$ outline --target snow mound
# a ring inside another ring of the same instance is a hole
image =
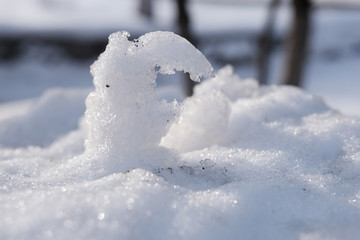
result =
[[[234,74],[231,66],[227,66],[220,70],[216,77],[206,81],[202,84],[196,87],[193,96],[185,100],[183,107],[177,122],[172,125],[167,134],[162,140],[161,145],[182,152],[191,151],[208,147],[214,144],[225,144],[233,143],[239,140],[252,135],[258,136],[266,130],[263,126],[271,123],[276,124],[282,122],[292,123],[293,119],[298,119],[312,113],[317,113],[329,110],[322,100],[293,87],[265,87],[259,88],[258,83],[252,79],[241,80],[238,76]],[[258,129],[258,133],[252,132]]]
[[[18,147],[39,146],[43,147],[49,145],[58,138],[79,127],[79,120],[82,116],[85,109],[84,100],[89,93],[89,89],[83,89],[79,90],[73,89],[54,88],[47,91],[38,99],[21,115],[0,120],[0,146],[17,148]]]
[[[183,104],[154,101],[155,76],[159,72],[172,74],[173,68],[192,72],[193,76],[210,75],[211,68],[205,58],[186,41],[171,33],[150,33],[131,43],[126,33],[114,33],[106,51],[92,67],[95,89],[86,100],[87,108],[84,121],[77,130],[68,132],[44,147],[0,146],[0,239],[249,239],[298,239],[305,240],[328,239],[356,239],[360,233],[360,119],[344,116],[331,109],[319,98],[294,87],[278,86],[259,86],[255,80],[239,78],[228,65],[211,78],[196,87],[194,96],[185,100]],[[43,112],[34,110],[26,113],[17,119],[41,119]],[[43,106],[48,106],[58,94],[53,91],[43,98]],[[55,114],[60,110],[56,107],[45,107],[47,115]],[[43,143],[50,140],[47,135],[37,134]],[[44,127],[53,128],[53,122],[43,122]],[[8,122],[0,121],[0,127],[8,126]],[[61,132],[70,131],[64,125]]]
[[[154,32],[146,34],[135,41],[128,41],[129,33],[125,32],[117,32],[109,36],[109,43],[105,51],[91,67],[91,72],[94,78],[95,91],[90,94],[86,101],[87,108],[85,118],[89,133],[86,143],[86,150],[92,154],[101,155],[101,159],[108,159],[104,164],[106,171],[128,170],[135,167],[144,167],[148,164],[152,167],[165,165],[160,160],[166,151],[158,146],[161,139],[165,134],[169,125],[177,114],[178,108],[176,102],[168,103],[164,101],[160,102],[155,99],[156,74],[174,74],[176,70],[190,73],[190,78],[199,82],[201,77],[210,77],[212,70],[211,65],[199,51],[185,39],[170,32]],[[169,159],[161,159],[168,162]],[[160,150],[161,154],[157,154]]]

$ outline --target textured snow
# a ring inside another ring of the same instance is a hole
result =
[[[153,164],[161,159],[156,152],[160,151],[162,156],[167,151],[158,146],[172,120],[176,116],[178,109],[176,100],[171,103],[157,101],[155,97],[155,82],[157,74],[174,74],[176,70],[190,73],[190,77],[195,81],[200,81],[200,77],[210,77],[213,69],[211,65],[201,53],[185,39],[170,32],[153,32],[144,35],[134,42],[128,40],[129,32],[119,32],[110,35],[108,45],[105,51],[91,67],[91,71],[94,77],[95,92],[90,93],[86,101],[87,109],[85,116],[85,120],[88,127],[89,135],[86,143],[87,153],[91,155],[100,155],[101,159],[108,158],[108,162],[104,163],[105,171],[113,171],[126,170],[146,164]],[[157,162],[158,167],[165,164],[161,162]],[[167,155],[163,161],[170,161]]]
[[[8,147],[24,147],[30,145],[43,146],[47,146],[57,139],[61,136],[78,127],[78,120],[82,115],[85,108],[84,104],[82,103],[88,93],[88,89],[80,90],[75,90],[75,89],[64,91],[64,89],[58,88],[54,88],[45,92],[41,98],[37,99],[25,113],[18,115],[0,120],[0,145]],[[55,105],[57,109],[52,109]]]
[[[154,96],[156,73],[170,74],[174,70],[191,72],[194,78],[199,75],[210,76],[212,67],[201,54],[185,40],[171,33],[158,32],[145,35],[133,42],[127,40],[127,32],[111,34],[108,47],[91,68],[95,89],[87,98],[84,119],[84,93],[78,90],[60,89],[47,92],[24,113],[0,120],[1,137],[0,146],[0,239],[249,239],[356,239],[360,231],[360,118],[347,117],[331,109],[319,98],[294,87],[278,86],[259,86],[255,80],[241,78],[233,73],[231,66],[227,66],[196,87],[194,95],[182,103],[157,101]]]

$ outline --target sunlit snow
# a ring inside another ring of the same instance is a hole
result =
[[[111,34],[106,50],[92,66],[95,89],[86,99],[86,112],[84,106],[85,91],[60,89],[48,91],[26,112],[0,119],[0,212],[0,239],[303,239],[356,239],[360,233],[360,119],[345,116],[329,108],[323,100],[295,87],[277,86],[259,86],[254,79],[242,79],[233,72],[231,66],[224,67],[211,78],[196,86],[194,95],[182,103],[157,101],[154,96],[155,81],[157,73],[170,74],[175,70],[189,72],[193,79],[211,76],[212,67],[202,54],[183,38],[168,32],[156,32],[147,34],[134,41],[129,41],[127,32]]]

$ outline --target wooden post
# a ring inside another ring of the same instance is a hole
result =
[[[272,0],[269,6],[268,14],[263,32],[260,35],[258,41],[258,52],[257,56],[258,76],[258,80],[260,84],[264,84],[268,83],[269,61],[270,63],[271,52],[273,48],[273,42],[274,26],[276,18],[276,11],[279,5],[280,0]]]
[[[312,3],[311,5],[311,0],[292,0],[293,10],[294,8],[294,14],[292,26],[290,35],[288,41],[287,57],[285,65],[286,66],[285,71],[283,82],[285,84],[300,86],[302,83],[302,79],[306,61],[306,55],[308,48],[308,43],[310,23],[311,11]]]
[[[190,26],[190,20],[189,15],[187,9],[187,0],[176,0],[177,4],[178,14],[177,18],[177,22],[179,34],[185,38],[195,46],[196,46],[196,42],[194,38],[191,33]],[[191,96],[193,93],[193,89],[195,85],[195,81],[194,83],[190,78],[188,74],[185,74],[184,81],[185,89],[187,96]]]
[[[142,15],[150,19],[151,17],[152,19],[153,13],[152,4],[152,0],[140,0],[139,10]]]

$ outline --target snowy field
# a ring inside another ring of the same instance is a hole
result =
[[[360,99],[360,57],[354,46],[360,42],[360,32],[353,31],[360,19],[359,12],[351,11],[345,15],[337,10],[324,10],[317,13],[311,55],[306,77],[306,90],[287,86],[261,86],[252,78],[255,73],[251,67],[236,69],[230,65],[214,69],[204,55],[181,37],[167,32],[145,34],[137,42],[129,41],[126,32],[112,34],[106,50],[96,62],[77,63],[56,59],[49,62],[39,58],[48,56],[47,49],[33,49],[16,63],[0,63],[0,212],[0,239],[275,239],[299,239],[303,240],[338,239],[357,239],[360,233],[360,110],[357,104]],[[1,7],[2,29],[12,26],[10,31],[47,31],[55,25],[62,29],[76,31],[90,20],[75,14],[63,22],[43,13],[38,5],[20,0],[39,14],[35,21],[25,9],[14,21]],[[84,29],[90,34],[105,34],[98,29],[124,28],[136,32],[174,29],[166,20],[172,16],[166,1],[157,1],[165,11],[158,15],[155,23],[149,24],[124,11],[127,20],[120,26],[116,25],[115,12],[111,22],[99,21],[103,16],[95,16],[98,25]],[[195,31],[204,34],[222,27],[206,23],[215,20],[204,13],[220,11],[218,5],[199,3],[194,3]],[[192,97],[186,98],[175,84],[166,84],[168,74],[173,74],[174,70],[189,72],[193,80],[202,80]],[[240,22],[252,16],[254,20],[237,28],[261,29],[265,9],[251,4],[240,17],[234,9],[223,21],[233,21],[236,15]],[[61,5],[58,15],[71,12],[74,7],[102,8],[93,1],[88,5],[83,1],[43,1]],[[276,83],[279,76],[282,57],[279,51],[274,56],[271,81]],[[283,23],[290,15],[283,9],[279,17],[278,32],[284,31]],[[332,61],[324,57],[330,49],[338,49]],[[132,1],[116,1],[128,8],[136,7]],[[0,1],[11,7],[14,1]],[[162,83],[157,88],[155,82],[161,78]]]

